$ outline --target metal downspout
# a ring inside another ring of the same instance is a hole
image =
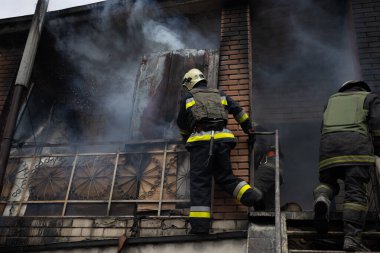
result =
[[[276,247],[276,253],[280,253],[282,252],[282,248],[281,227],[281,220],[280,199],[280,178],[279,157],[279,131],[275,129],[275,147],[276,153],[275,166],[276,164],[275,171],[275,225],[276,233],[275,237]]]
[[[28,90],[29,81],[33,67],[35,57],[40,36],[42,31],[44,19],[47,11],[49,0],[38,0],[38,1],[26,43],[21,61],[17,75],[9,113],[5,122],[4,132],[1,140],[0,153],[0,195],[3,188],[3,183],[4,179],[13,137],[23,94],[24,90]]]

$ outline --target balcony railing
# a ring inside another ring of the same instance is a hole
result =
[[[14,149],[9,160],[6,177],[6,181],[0,201],[0,211],[8,216],[133,216],[140,214],[151,216],[187,216],[189,203],[189,156],[181,143],[176,140],[154,140],[150,141],[129,143],[121,142],[98,143],[75,145],[25,145],[21,148]]]

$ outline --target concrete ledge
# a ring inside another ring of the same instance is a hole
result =
[[[136,245],[154,244],[173,243],[195,242],[210,241],[222,240],[235,239],[247,239],[247,231],[235,231],[233,232],[229,232],[212,234],[204,235],[188,235],[172,236],[150,237],[142,237],[128,238],[126,244],[127,246]],[[107,240],[88,240],[73,242],[66,242],[32,246],[18,246],[0,247],[0,252],[37,252],[49,250],[64,250],[84,248],[91,248],[113,246],[118,246],[118,239],[109,239]]]
[[[190,226],[186,218],[145,218],[135,219],[131,217],[88,217],[84,218],[76,217],[59,217],[55,218],[31,217],[8,217],[4,216],[0,218],[0,246],[7,247],[15,245],[28,247],[31,246],[40,246],[61,243],[84,241],[93,241],[113,239],[117,239],[122,235],[148,238],[153,237],[161,238],[162,237],[185,236],[189,234]],[[215,234],[219,233],[235,231],[246,231],[248,227],[248,221],[236,220],[214,220],[212,224],[211,232]]]

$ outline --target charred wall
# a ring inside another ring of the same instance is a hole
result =
[[[78,152],[77,145],[96,142],[101,144],[108,141],[121,141],[111,148],[124,150],[128,126],[133,92],[139,69],[144,67],[152,55],[168,52],[164,61],[181,73],[172,73],[171,78],[166,78],[170,85],[179,87],[185,68],[196,67],[206,67],[212,72],[217,72],[218,62],[216,56],[211,67],[204,64],[206,57],[200,56],[188,57],[185,63],[179,54],[174,54],[176,48],[196,48],[188,51],[183,50],[184,55],[191,55],[198,50],[209,49],[218,56],[220,21],[220,9],[200,10],[194,8],[184,16],[180,12],[166,13],[163,8],[153,12],[157,5],[146,5],[146,1],[132,1],[136,5],[129,6],[121,1],[115,5],[106,3],[104,8],[97,8],[80,13],[71,13],[60,16],[50,15],[41,40],[31,81],[33,88],[28,101],[22,112],[21,120],[16,131],[14,147],[12,155],[40,155],[40,164],[25,162],[32,168],[33,180],[49,177],[43,161],[49,166],[49,161],[56,161],[52,154],[70,154],[61,160],[63,164],[72,164],[72,154]],[[60,176],[56,188],[47,195],[39,195],[38,183],[30,182],[29,187],[35,192],[26,198],[32,201],[43,199],[48,201],[42,205],[30,203],[23,214],[27,216],[62,215],[62,204],[46,203],[54,199],[62,200],[68,187],[70,168],[56,167]],[[151,110],[144,116],[155,117],[162,115],[157,113],[165,102],[165,95],[176,93],[165,83],[156,84],[163,89],[150,89],[144,110]],[[107,211],[107,204],[95,204],[89,210],[87,204],[69,205],[67,215],[105,215]],[[107,174],[106,178],[96,186],[105,189],[105,196],[110,192],[113,165],[108,164],[107,168],[91,166],[92,173],[99,169]],[[111,206],[110,215],[133,215],[137,204],[116,204]],[[19,165],[8,165],[6,191],[9,195],[16,183],[12,181]],[[162,160],[153,159],[153,155],[138,155],[126,158],[130,160],[137,157],[144,160],[144,165],[151,165],[151,161],[162,164]],[[86,147],[87,152],[104,152],[109,146]],[[151,134],[155,127],[148,119],[146,126],[146,136],[157,136]],[[117,198],[129,198],[128,187],[124,187]],[[99,196],[86,194],[79,199],[96,200]],[[177,175],[168,169],[167,174],[172,174],[164,180],[173,180]],[[175,117],[176,105],[164,109],[172,110],[170,116]],[[150,145],[152,152],[161,152],[157,145]],[[152,72],[143,77],[148,79],[161,73]],[[97,159],[95,155],[88,159],[84,158],[86,165],[91,163],[91,159]],[[73,174],[73,181],[77,177],[84,177],[79,171]],[[173,164],[172,155],[168,155],[167,163]],[[135,164],[123,164],[126,170],[134,165],[141,166]],[[175,126],[162,125],[161,128],[175,128]],[[168,190],[173,196],[173,189],[168,186]],[[10,197],[5,195],[1,197],[5,201]],[[157,194],[152,197],[157,198],[158,191],[152,190]],[[70,196],[78,197],[70,191]],[[153,188],[158,189],[155,181]],[[163,103],[154,103],[155,99]],[[85,148],[80,148],[80,152],[84,152]],[[161,172],[158,168],[155,175]],[[165,94],[155,94],[160,91]],[[84,167],[82,173],[87,173]],[[151,208],[148,203],[145,208]],[[135,171],[139,175],[144,173]],[[119,187],[116,181],[115,188]]]
[[[51,123],[50,128],[52,128],[61,121],[67,121],[68,130],[71,134],[67,136],[67,142],[72,142],[77,141],[80,131],[80,127],[77,122],[77,113],[72,106],[76,101],[74,96],[68,96],[72,91],[67,85],[70,81],[70,79],[76,72],[72,65],[57,52],[54,47],[56,40],[46,28],[43,33],[39,44],[34,67],[30,82],[32,87],[27,100],[22,101],[23,105],[21,113],[22,115],[18,123],[16,132],[14,139],[14,143],[25,143],[31,140],[30,137],[33,136],[33,142],[44,143],[48,138],[48,133],[38,134],[41,129],[41,122],[44,122],[43,126],[47,124],[47,118]]]
[[[40,53],[36,68],[35,83],[42,92],[35,91],[30,99],[39,103],[46,98],[53,100],[44,106],[40,106],[31,112],[34,125],[42,125],[53,120],[61,124],[58,131],[65,131],[70,129],[60,141],[65,143],[69,142],[116,140],[127,138],[127,131],[130,118],[135,82],[140,66],[149,54],[184,48],[193,48],[197,49],[218,48],[219,40],[219,10],[215,9],[207,10],[190,9],[185,16],[177,11],[167,12],[165,6],[161,6],[154,2],[148,4],[144,1],[112,1],[104,4],[103,8],[96,8],[81,14],[72,14],[52,18],[47,22],[46,29],[49,34],[49,46]],[[21,126],[19,131],[31,133],[29,122],[24,131]],[[46,137],[41,136],[41,141],[46,141]],[[22,142],[21,135],[16,136]],[[66,120],[67,128],[63,125]]]
[[[0,137],[2,134],[5,119],[10,105],[9,105],[12,92],[12,84],[14,83],[24,47],[24,44],[26,40],[26,33],[13,33],[9,34],[5,34],[1,36],[0,47],[0,127]]]

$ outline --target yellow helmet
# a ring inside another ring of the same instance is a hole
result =
[[[204,76],[202,72],[198,69],[194,68],[190,70],[184,75],[182,85],[186,87],[189,91],[194,88],[195,85],[199,82],[203,80],[207,83],[207,81]]]

